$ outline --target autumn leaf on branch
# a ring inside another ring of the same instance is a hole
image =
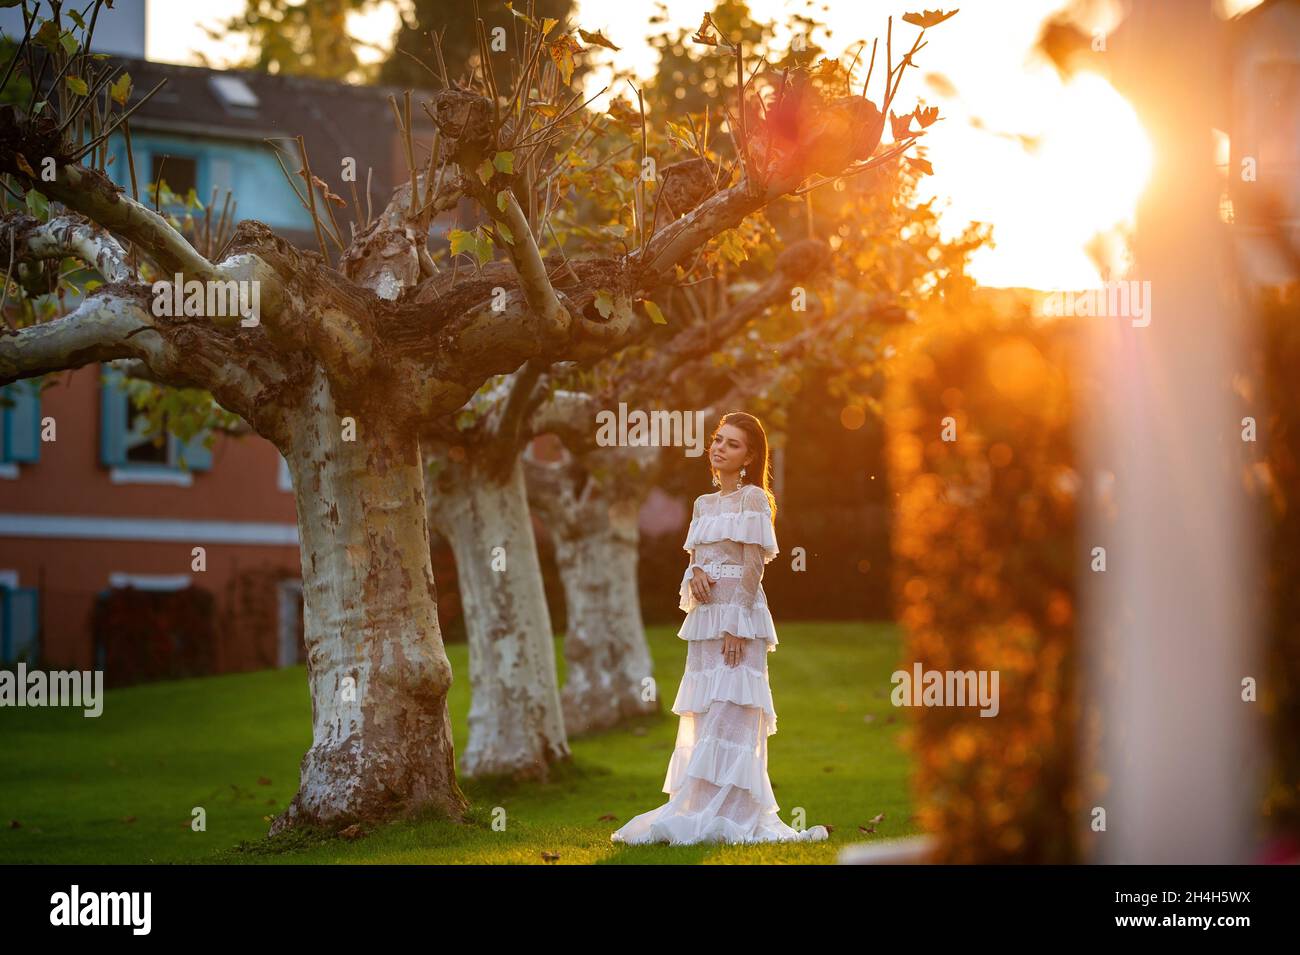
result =
[[[946,13],[940,10],[927,10],[920,14],[910,12],[903,15],[903,21],[925,29],[943,22],[958,13],[958,8]]]
[[[125,106],[130,94],[132,87],[132,81],[129,73],[124,73],[110,85],[109,90],[112,100],[121,106]]]
[[[505,4],[506,9],[515,17],[524,21],[535,29],[541,29],[536,20],[526,14],[516,10],[513,8],[512,1]]]
[[[599,31],[592,33],[579,28],[578,32],[582,40],[588,44],[600,46],[607,48],[614,51],[619,51],[620,47],[616,46],[610,41]]]
[[[689,39],[693,42],[711,46],[715,46],[719,45],[718,40],[712,32],[716,27],[711,18],[710,14],[706,12],[703,17],[700,27]]]
[[[331,191],[327,183],[319,177],[313,174],[312,179],[315,186],[319,189],[326,200],[340,207],[346,207],[347,203],[343,198]]]
[[[555,40],[547,43],[548,52],[565,85],[569,84],[575,67],[574,54],[583,50],[571,34],[564,34]]]
[[[901,141],[910,137],[910,124],[914,114],[909,112],[900,117],[894,114],[891,109],[890,116],[891,132],[895,141]]]

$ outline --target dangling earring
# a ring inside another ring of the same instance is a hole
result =
[[[744,484],[747,471],[746,473],[746,469],[742,464],[739,474],[739,484]]]
[[[715,469],[713,472],[712,483],[715,488],[721,488],[721,483],[717,473]]]

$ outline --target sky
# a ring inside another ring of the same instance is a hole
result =
[[[1121,277],[1126,264],[1125,239],[1151,166],[1150,144],[1131,107],[1099,73],[1084,72],[1066,81],[1031,51],[1041,23],[1069,0],[963,0],[956,16],[927,32],[928,46],[915,57],[920,69],[909,70],[897,100],[903,110],[916,103],[939,106],[942,118],[922,139],[936,174],[922,179],[921,200],[935,196],[946,238],[957,235],[971,221],[992,223],[995,246],[977,251],[969,270],[980,284],[1054,290],[1093,287],[1105,277],[1086,249],[1107,237],[1109,278]],[[147,17],[147,57],[164,62],[196,62],[200,50],[219,66],[241,51],[220,48],[200,28],[240,12],[246,0],[204,0],[203,4],[151,1]],[[848,62],[860,41],[880,36],[882,52],[886,17],[893,14],[895,48],[909,49],[917,28],[901,22],[901,15],[924,4],[891,0],[817,0],[817,13],[831,32],[817,42]],[[622,51],[598,51],[597,58],[646,76],[654,66],[646,37],[655,0],[576,0],[576,23],[588,31],[601,30]],[[398,26],[397,2],[384,2],[368,15],[352,17],[350,33],[383,47]],[[781,26],[806,7],[802,0],[750,0],[755,18]],[[665,0],[672,21],[695,27],[712,3],[708,0]],[[1097,0],[1103,32],[1120,17],[1118,0]],[[1232,15],[1260,0],[1213,0],[1221,15]],[[878,104],[882,71],[877,69],[872,87]],[[591,94],[605,84],[597,72]],[[926,79],[937,73],[949,83]]]

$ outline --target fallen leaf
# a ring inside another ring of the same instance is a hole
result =
[[[353,824],[341,830],[338,834],[340,837],[351,840],[355,840],[363,835],[362,829],[360,824]]]
[[[259,776],[257,783],[264,786],[271,785],[271,780],[264,776]]]

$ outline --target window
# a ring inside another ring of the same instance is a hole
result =
[[[127,405],[127,439],[126,456],[129,463],[157,464],[166,466],[170,464],[171,443],[166,435],[159,435],[151,438],[146,436],[147,416],[128,400]]]
[[[203,445],[208,431],[202,431],[185,443],[170,433],[159,436],[158,444],[145,434],[146,422],[145,415],[135,409],[126,392],[120,385],[123,379],[122,372],[103,364],[103,383],[101,387],[101,422],[100,439],[101,463],[110,468],[113,483],[168,483],[186,486],[192,484],[192,472],[208,471],[212,465],[212,451]]]
[[[38,591],[34,588],[24,588],[17,586],[17,572],[0,572],[0,664],[9,665],[22,661],[31,664],[37,661],[39,654],[39,624]]]
[[[40,379],[24,379],[0,389],[0,467],[5,469],[0,476],[17,477],[17,463],[34,463],[39,459],[40,439]]]
[[[160,176],[165,184],[178,199],[183,199],[191,189],[197,190],[198,182],[198,163],[196,157],[161,153],[154,153],[151,157],[150,183],[157,182]]]
[[[217,96],[222,105],[228,109],[256,110],[260,106],[258,97],[243,79],[236,76],[222,75],[209,76],[209,86]]]

